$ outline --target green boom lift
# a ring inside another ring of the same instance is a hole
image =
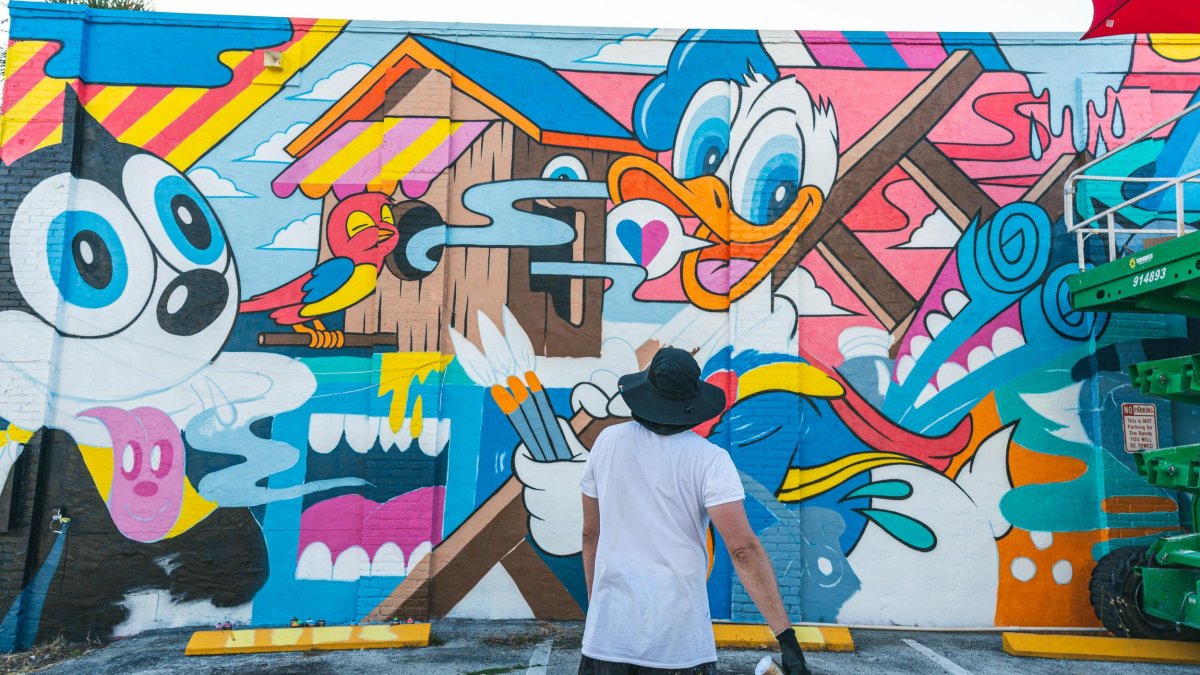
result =
[[[1171,639],[1197,639],[1200,635],[1200,533],[1195,532],[1161,537],[1148,547],[1121,547],[1100,559],[1090,581],[1091,603],[1099,619],[1111,633],[1124,637]],[[1068,280],[1072,307],[1080,311],[1162,313],[1200,317],[1200,231],[1170,240],[1075,275]],[[1136,452],[1134,459],[1137,471],[1151,485],[1185,492],[1191,496],[1192,530],[1200,526],[1200,444]],[[1200,354],[1138,363],[1128,369],[1132,382],[1142,393],[1182,403],[1200,404]]]

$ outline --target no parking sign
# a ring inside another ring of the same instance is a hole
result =
[[[1156,406],[1152,404],[1124,403],[1122,407],[1122,414],[1125,444],[1126,452],[1135,452],[1143,450],[1157,449],[1159,447]]]

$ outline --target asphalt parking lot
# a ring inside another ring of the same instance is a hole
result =
[[[327,674],[360,673],[417,673],[421,675],[496,675],[505,674],[552,675],[576,673],[582,629],[579,623],[545,624],[525,621],[479,622],[446,620],[434,623],[435,646],[408,650],[373,650],[194,657],[183,656],[190,632],[173,631],[145,634],[113,643],[103,649],[45,671],[59,675],[94,675],[101,673],[148,675],[187,673],[258,675],[297,673]],[[854,630],[856,653],[812,653],[808,658],[814,673],[995,675],[1002,674],[1140,674],[1171,675],[1200,672],[1197,667],[1019,658],[1002,653],[999,633],[945,633],[878,630]],[[749,675],[766,651],[721,650],[719,657],[719,673]]]

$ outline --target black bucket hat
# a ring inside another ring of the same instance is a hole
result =
[[[701,369],[690,353],[677,348],[665,347],[657,352],[646,370],[626,375],[619,379],[619,390],[625,402],[636,417],[662,425],[698,425],[718,415],[724,410],[726,399],[722,389],[700,379]]]

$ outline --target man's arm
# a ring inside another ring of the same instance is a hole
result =
[[[587,590],[589,601],[592,594],[592,587],[597,546],[600,533],[600,519],[598,499],[582,494],[583,508],[582,555]]]
[[[734,567],[740,580],[775,635],[791,628],[791,623],[783,604],[772,566],[764,548],[748,522],[743,503],[739,500],[711,507],[707,511],[713,523],[725,542]],[[588,565],[586,555],[587,545],[585,524],[585,571]],[[586,501],[585,497],[585,523],[586,519]]]

